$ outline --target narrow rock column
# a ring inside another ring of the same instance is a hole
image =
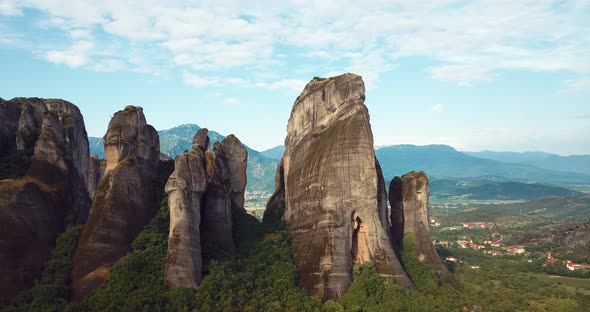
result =
[[[169,196],[168,201],[170,209],[170,227],[165,272],[165,279],[168,288],[196,288],[200,283],[202,276],[201,237],[200,233],[201,211],[201,199],[207,187],[207,178],[205,170],[205,160],[203,151],[197,148],[190,152],[186,152],[176,157],[174,171],[168,180],[165,189]]]
[[[72,299],[76,301],[82,300],[103,283],[107,277],[111,268],[118,260],[129,252],[131,243],[156,212],[159,206],[160,192],[158,188],[159,138],[156,130],[147,123],[141,107],[128,106],[122,111],[117,112],[111,120],[104,138],[105,152],[107,162],[104,177],[95,193],[90,214],[82,232],[73,260],[72,283]]]
[[[394,245],[398,250],[410,248],[419,261],[427,263],[442,279],[456,286],[456,281],[438,255],[429,236],[428,220],[429,183],[427,175],[423,172],[415,172],[413,171],[404,175],[400,178],[396,177],[390,182],[390,192],[389,197],[392,209],[391,217],[392,229],[392,241]]]

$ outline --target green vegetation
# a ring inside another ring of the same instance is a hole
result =
[[[81,226],[77,225],[69,228],[57,238],[55,247],[53,251],[50,259],[46,264],[41,279],[36,281],[33,287],[19,296],[14,305],[0,310],[4,312],[31,311],[39,311],[52,312],[63,311],[68,304],[69,294],[70,273],[72,269],[72,259],[81,231]]]
[[[590,306],[590,296],[584,279],[561,279],[554,281],[530,270],[537,264],[525,262],[522,256],[493,257],[470,249],[441,249],[441,257],[454,256],[470,264],[478,264],[482,269],[472,270],[465,264],[451,268],[460,283],[458,290],[442,283],[431,269],[412,255],[413,236],[406,236],[401,256],[402,264],[419,291],[411,291],[377,275],[372,265],[355,266],[353,270],[353,282],[340,300],[324,302],[307,294],[298,284],[298,276],[287,231],[283,229],[266,231],[254,217],[237,211],[233,216],[234,236],[238,248],[236,255],[223,255],[210,262],[206,275],[198,289],[166,289],[164,281],[164,265],[166,256],[169,220],[169,211],[165,197],[158,213],[132,243],[132,251],[114,266],[106,282],[83,303],[68,303],[71,257],[80,232],[79,226],[70,229],[58,238],[56,249],[41,278],[32,289],[21,296],[15,305],[5,308],[2,312],[36,311],[225,311],[453,311],[480,306],[483,311],[551,311],[579,311],[581,307]]]

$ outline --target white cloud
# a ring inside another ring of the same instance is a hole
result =
[[[236,98],[226,98],[224,101],[224,103],[231,105],[236,105],[240,103],[241,102],[240,99]]]
[[[439,103],[439,104],[434,105],[432,108],[433,112],[440,113],[442,113],[444,111],[444,107],[443,105]]]
[[[47,60],[53,63],[58,64],[64,64],[72,68],[77,68],[88,64],[89,60],[89,54],[95,46],[93,42],[87,41],[81,41],[74,44],[68,48],[64,50],[52,50],[47,52],[45,56]]]
[[[586,91],[586,92],[590,91],[590,77],[582,77],[577,79],[567,80],[565,82],[565,89],[564,91],[569,93],[582,92]]]
[[[22,10],[19,7],[17,1],[9,0],[0,0],[0,15],[13,16],[22,14]]]
[[[253,85],[256,87],[261,87],[271,89],[280,89],[284,88],[289,89],[295,91],[302,91],[305,86],[308,82],[308,81],[293,79],[282,79],[284,80],[279,80],[268,82],[259,82]]]
[[[432,65],[424,71],[434,79],[466,86],[500,76],[503,70],[550,71],[565,71],[585,75],[590,73],[590,31],[587,14],[590,5],[588,1],[565,2],[556,0],[490,1],[395,1],[370,0],[366,1],[341,0],[309,1],[289,0],[278,3],[263,1],[259,3],[229,0],[219,2],[159,1],[136,1],[30,0],[24,1],[0,0],[0,15],[14,15],[24,13],[23,9],[37,10],[44,24],[42,31],[60,30],[70,37],[73,45],[82,40],[92,40],[103,50],[116,51],[119,59],[142,58],[142,63],[135,66],[118,68],[166,76],[165,71],[189,70],[197,77],[182,75],[186,82],[195,86],[219,85],[232,80],[221,76],[240,76],[247,80],[256,80],[248,74],[253,72],[281,73],[280,77],[300,77],[304,68],[313,68],[317,71],[355,72],[365,77],[368,88],[378,84],[382,74],[393,69],[406,57],[425,57]],[[53,42],[54,36],[35,37],[34,47],[42,47],[49,61],[70,66],[103,70],[97,65],[104,56],[61,48],[64,42]],[[270,82],[249,81],[270,88],[287,88],[302,87],[299,79]],[[214,81],[199,81],[198,76],[210,76],[213,71],[220,73]]]

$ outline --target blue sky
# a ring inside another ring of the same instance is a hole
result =
[[[227,134],[233,133],[253,148],[262,150],[283,143],[292,104],[307,82],[314,76],[331,76],[351,71],[363,76],[367,89],[367,99],[376,145],[407,144],[449,144],[461,150],[547,151],[562,154],[590,154],[590,1],[398,1],[269,1],[156,1],[0,0],[0,97],[7,99],[18,96],[62,98],[74,102],[83,112],[89,136],[103,136],[112,113],[128,105],[143,106],[149,123],[162,130],[186,123],[194,123]]]

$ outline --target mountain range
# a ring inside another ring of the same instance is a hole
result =
[[[464,191],[468,193],[478,194],[484,191],[492,198],[512,198],[518,196],[522,199],[539,198],[538,194],[546,194],[550,196],[565,195],[573,195],[566,190],[543,186],[542,183],[557,184],[590,184],[590,155],[564,156],[540,152],[515,153],[511,152],[461,152],[448,145],[428,145],[424,146],[406,145],[382,146],[376,150],[376,156],[380,162],[386,181],[413,170],[426,172],[432,180],[440,180],[449,179],[455,182],[446,182],[447,192],[449,185],[456,185],[453,191],[446,193],[451,194]],[[282,144],[260,152],[245,145],[249,155],[247,172],[248,176],[247,191],[259,191],[270,193],[274,190],[274,178],[276,167],[285,149]],[[190,150],[194,134],[200,127],[194,124],[186,124],[171,129],[159,131],[161,152],[173,158],[185,150]],[[102,139],[90,137],[89,141],[91,154],[97,154],[100,158],[104,158]],[[225,136],[213,131],[208,131],[212,143],[222,140]],[[484,180],[466,187],[456,187],[464,180]],[[433,190],[437,192],[438,186],[444,184],[434,182]],[[519,184],[500,184],[508,181],[522,182]],[[525,195],[517,195],[521,191]]]

